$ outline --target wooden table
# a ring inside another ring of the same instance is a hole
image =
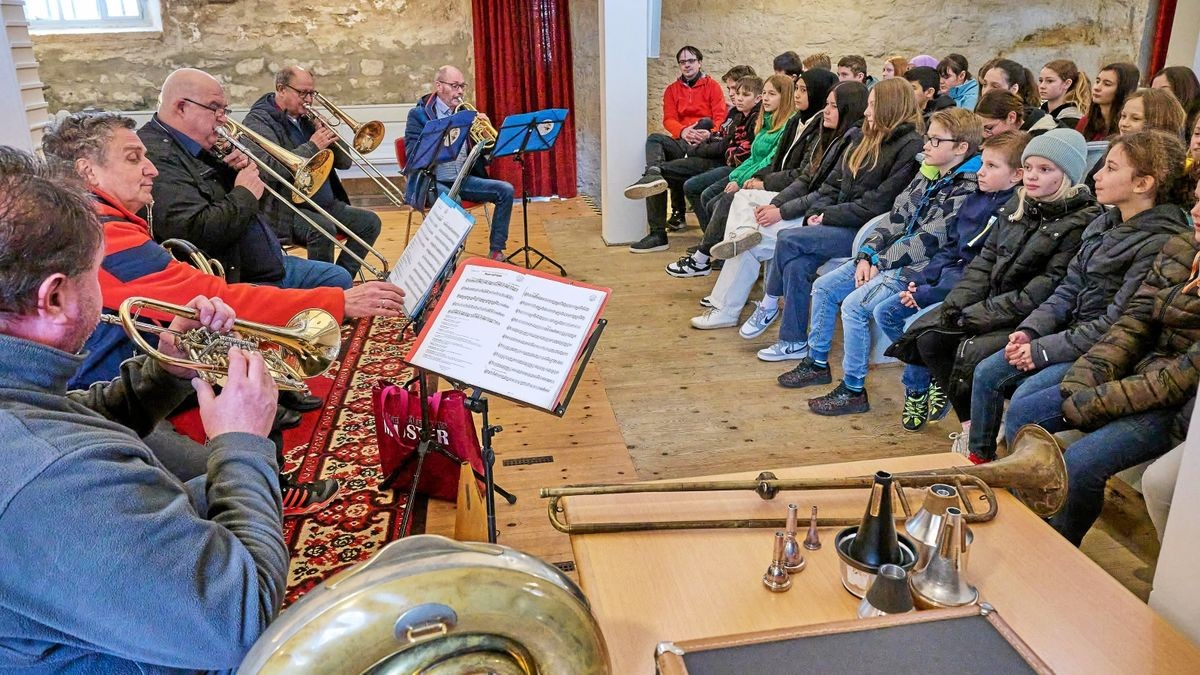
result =
[[[760,581],[771,559],[772,530],[708,530],[581,535],[571,537],[580,582],[604,631],[616,674],[654,673],[653,650],[658,641],[694,639],[854,618],[859,600],[842,588],[833,541],[835,528],[821,530],[822,549],[805,552],[808,568],[793,577],[793,587],[786,593],[770,593]],[[972,526],[975,533],[967,579],[1043,660],[1059,673],[1162,673],[1195,672],[1200,666],[1200,650],[1009,494],[1002,491],[996,520]],[[785,516],[787,503],[797,503],[804,518],[815,502],[824,516],[862,517],[868,491],[781,492],[773,501],[761,501],[754,493],[652,494],[579,497],[567,501],[570,520],[579,522]],[[943,454],[776,470],[779,478],[869,475],[879,469],[902,471],[943,467],[966,462],[961,455]],[[718,477],[753,478],[757,472]],[[909,497],[918,509],[919,494]]]

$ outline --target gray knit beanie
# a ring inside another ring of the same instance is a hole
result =
[[[1030,140],[1022,155],[1022,162],[1032,156],[1042,157],[1050,161],[1063,171],[1072,185],[1079,184],[1084,178],[1087,167],[1087,145],[1084,137],[1077,131],[1065,128],[1055,128]]]

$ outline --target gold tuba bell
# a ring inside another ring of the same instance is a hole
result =
[[[472,673],[601,675],[610,672],[606,644],[581,590],[556,567],[501,545],[458,542],[440,536],[413,535],[387,545],[372,558],[323,582],[283,613],[263,633],[242,662],[238,675],[300,673]]]
[[[146,354],[163,363],[197,371],[202,378],[214,385],[224,385],[228,375],[228,351],[234,347],[261,353],[272,377],[281,390],[309,391],[304,380],[322,374],[332,366],[340,350],[340,326],[332,315],[319,308],[305,310],[293,317],[285,328],[242,320],[234,320],[236,334],[219,334],[204,328],[196,328],[180,333],[153,323],[138,320],[141,310],[145,309],[173,316],[195,319],[198,313],[194,309],[143,297],[130,297],[121,303],[117,315],[101,314],[101,322],[122,326],[129,338]],[[169,332],[189,358],[178,358],[167,355],[151,346],[142,333],[160,334]]]
[[[478,116],[477,116],[472,123],[469,134],[472,141],[487,148],[493,147],[498,137],[498,132],[491,123]],[[463,102],[457,106],[453,112],[470,111],[478,112],[474,106],[467,102]]]

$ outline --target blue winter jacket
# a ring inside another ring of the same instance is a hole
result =
[[[406,154],[405,163],[407,167],[415,151],[424,126],[431,120],[436,118],[434,94],[430,93],[423,96],[407,115],[404,137]],[[426,176],[420,173],[412,175],[407,174],[405,200],[410,205],[424,206],[431,202],[430,198],[433,187]],[[481,156],[471,168],[470,175],[487,178],[486,157]],[[420,201],[421,195],[425,195],[426,202]],[[471,142],[468,138],[468,147]]]
[[[973,79],[968,79],[962,84],[951,88],[947,93],[955,102],[958,107],[973,111],[977,103],[979,96],[979,84],[977,80]]]

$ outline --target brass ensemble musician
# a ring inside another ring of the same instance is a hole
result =
[[[486,156],[482,156],[470,169],[461,186],[459,197],[464,200],[493,204],[494,208],[491,218],[489,240],[489,258],[502,259],[507,240],[514,194],[512,185],[504,181],[489,178],[486,167]],[[435,74],[432,93],[424,95],[408,113],[404,138],[407,152],[411,154],[416,148],[423,129],[428,122],[452,115],[463,102],[468,84],[460,70],[450,65],[443,65]],[[437,165],[435,186],[419,176],[409,176],[405,198],[408,203],[432,203],[434,194],[448,192],[466,161],[472,143],[468,138],[454,160]],[[487,115],[478,112],[486,121]]]
[[[306,106],[312,105],[317,91],[314,77],[310,72],[298,66],[287,66],[275,74],[275,90],[260,97],[253,105],[244,120],[246,127],[299,156],[309,158],[321,150],[328,149],[333,152],[335,169],[349,169],[353,163],[334,131],[308,113]],[[333,170],[325,182],[311,199],[368,244],[374,245],[381,231],[380,216],[369,210],[350,206],[347,193]],[[279,238],[307,247],[308,259],[329,262],[334,262],[334,246],[331,240],[317,231],[286,204],[277,200],[269,200],[263,210]],[[330,234],[339,234],[336,226],[315,210],[305,205],[300,205],[310,218]],[[355,276],[361,266],[359,261],[343,252],[337,256],[336,264]],[[283,176],[289,175],[284,165],[262,151],[259,156]],[[366,248],[348,237],[344,245],[361,258],[366,256]],[[274,185],[282,194],[286,186]]]
[[[4,467],[0,485],[0,670],[29,673],[96,672],[162,672],[233,670],[277,614],[285,589],[288,555],[282,535],[278,470],[269,433],[276,405],[276,389],[259,354],[231,350],[228,383],[219,395],[190,371],[138,356],[123,363],[118,379],[69,393],[66,383],[81,363],[80,351],[97,322],[102,303],[98,273],[103,261],[103,231],[85,190],[30,155],[0,147],[0,370],[0,429]],[[198,396],[210,454],[205,473],[186,484],[168,472],[139,437],[194,391]],[[189,304],[198,310],[199,322],[176,319],[172,327],[228,331],[234,312],[220,300],[197,297]],[[159,347],[171,356],[183,357],[172,339],[163,338]]]

